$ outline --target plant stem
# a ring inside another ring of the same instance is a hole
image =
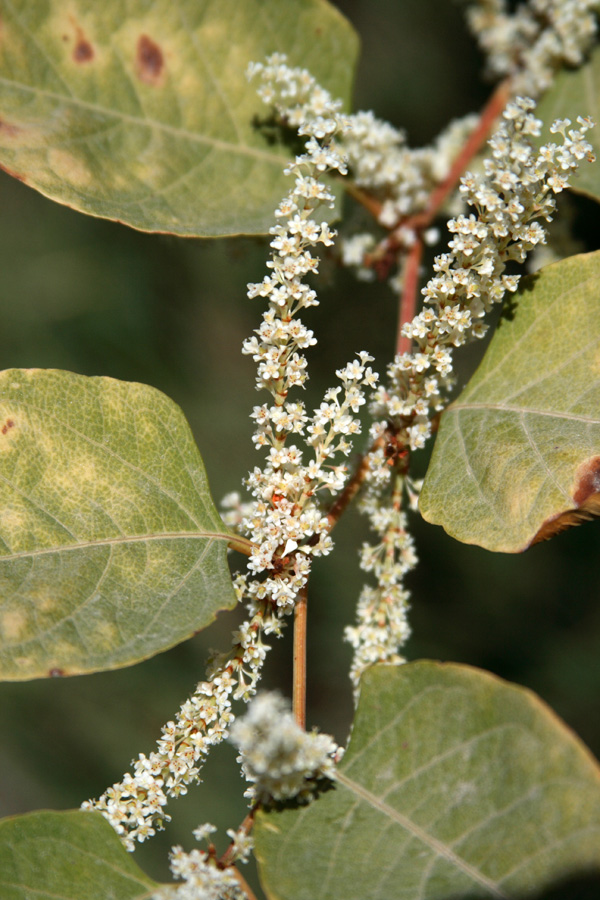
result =
[[[364,481],[369,470],[370,463],[368,458],[369,454],[380,447],[384,446],[385,441],[384,437],[380,437],[372,444],[367,453],[360,457],[356,470],[332,505],[327,516],[329,524],[329,532],[333,529],[344,511],[357,494]]]
[[[416,304],[420,267],[423,251],[423,243],[419,234],[407,255],[404,272],[403,287],[399,308],[397,332],[396,353],[400,354],[410,351],[412,343],[410,339],[402,335],[402,328],[405,323],[412,321],[416,312]]]
[[[246,538],[239,535],[229,535],[228,546],[229,548],[247,556],[251,555],[255,546],[251,541]]]
[[[257,900],[256,896],[239,870],[236,866],[231,867],[239,883],[241,888],[244,892],[248,900]]]
[[[453,191],[469,163],[485,143],[495,122],[505,107],[511,95],[511,84],[510,79],[505,79],[496,88],[490,97],[482,111],[477,126],[469,136],[460,152],[454,161],[446,178],[431,194],[421,227],[427,227],[433,220],[449,196]]]
[[[365,260],[365,264],[373,267],[381,281],[387,278],[390,270],[398,256],[405,249],[402,239],[408,229],[415,233],[415,240],[408,253],[405,266],[404,287],[399,309],[397,353],[410,351],[410,341],[401,336],[401,327],[413,318],[416,311],[419,269],[423,249],[421,236],[423,231],[430,226],[453,191],[469,163],[485,143],[497,118],[505,107],[511,95],[511,79],[505,79],[494,90],[480,114],[479,120],[452,164],[448,175],[432,192],[425,210],[400,220],[391,232]],[[349,184],[346,191],[374,215],[377,220],[382,205],[374,198],[355,186]]]
[[[377,220],[381,212],[382,204],[374,197],[360,188],[348,179],[343,179],[343,185],[347,193],[360,204]]]
[[[247,836],[251,831],[254,824],[254,819],[257,806],[254,806],[244,819],[237,830],[239,832],[244,832]],[[233,854],[234,843],[233,840],[227,849],[220,858],[218,862],[220,868],[225,868],[231,865],[231,858]]]
[[[307,627],[307,587],[305,586],[299,593],[294,609],[293,663],[293,710],[295,721],[304,731],[306,727],[306,649]]]

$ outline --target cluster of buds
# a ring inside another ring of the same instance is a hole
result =
[[[231,674],[224,671],[210,681],[200,683],[191,697],[182,705],[175,720],[164,724],[156,750],[148,755],[141,754],[132,764],[133,772],[125,774],[124,778],[107,789],[99,799],[82,803],[82,808],[101,812],[121,837],[127,850],[134,851],[135,841],[142,842],[163,828],[171,818],[164,810],[169,798],[184,795],[190,783],[198,781],[200,768],[212,746],[222,741],[233,718],[230,699],[235,682]]]
[[[230,738],[239,751],[239,760],[244,775],[251,785],[245,794],[252,803],[264,803],[295,798],[301,802],[312,798],[321,780],[334,778],[334,763],[339,760],[340,751],[331,737],[323,734],[305,732],[297,725],[286,701],[276,693],[261,693],[251,702],[246,716],[237,719],[232,728]]]
[[[426,210],[432,190],[446,178],[454,159],[477,122],[477,115],[470,115],[452,122],[431,145],[420,148],[409,148],[405,134],[366,111],[349,116],[350,128],[343,138],[343,147],[353,182],[359,187],[367,190],[380,203],[379,224],[387,228],[394,228],[401,220]],[[399,230],[398,241],[408,247],[416,239],[413,230]],[[355,237],[344,250],[346,258],[351,251]]]

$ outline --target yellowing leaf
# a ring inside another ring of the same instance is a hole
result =
[[[0,162],[7,171],[53,199],[90,214],[119,220],[139,229],[189,235],[211,235],[264,232],[272,225],[274,208],[290,187],[282,172],[288,152],[276,145],[259,124],[270,114],[246,79],[247,64],[276,51],[288,54],[291,64],[306,66],[332,92],[348,101],[358,42],[351,25],[326,0],[103,0],[95,4],[81,0],[13,0],[3,4],[0,40]]]
[[[513,320],[502,320],[481,364],[461,395],[444,412],[420,500],[420,510],[427,521],[442,525],[449,534],[466,543],[475,543],[494,551],[517,552],[575,522],[600,512],[600,252],[565,259],[526,279],[516,299],[516,309]]]
[[[159,391],[144,385],[49,370],[15,370],[0,372],[0,677],[9,680],[95,671],[128,665],[167,649],[212,622],[217,611],[236,604],[226,560],[227,534],[211,500],[203,463],[181,410]]]
[[[365,674],[349,747],[340,765],[338,783],[306,808],[259,813],[254,832],[260,875],[269,900],[468,900],[520,900],[579,872],[600,871],[600,772],[589,752],[535,695],[476,669],[421,660],[401,667],[377,666]]]

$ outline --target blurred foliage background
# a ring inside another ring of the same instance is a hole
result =
[[[54,204],[3,174],[0,180],[0,242],[3,264],[0,310],[0,355],[2,366],[53,367],[150,383],[180,403],[192,426],[207,467],[215,499],[234,489],[255,461],[248,415],[256,401],[253,362],[240,354],[241,342],[259,322],[261,305],[245,298],[245,283],[263,278],[266,241],[246,238],[203,242],[134,232],[118,224],[89,218]],[[493,555],[458,543],[414,517],[420,565],[411,577],[413,634],[406,655],[455,661],[483,667],[536,691],[600,754],[600,684],[599,523],[582,526],[520,556]],[[71,679],[0,685],[0,816],[42,807],[75,807],[119,778],[139,751],[150,752],[160,730],[202,675],[208,647],[226,647],[237,613],[222,615],[210,629],[169,652],[131,669]],[[338,4],[362,36],[363,52],[356,83],[356,108],[368,108],[406,130],[411,144],[427,143],[452,118],[480,108],[490,89],[480,79],[481,60],[464,27],[459,6],[444,0],[340,0]],[[309,722],[345,742],[352,713],[348,646],[340,642],[344,625],[351,623],[362,578],[353,549],[365,534],[364,523],[351,512],[336,530],[337,552],[317,565],[309,596]],[[385,285],[361,285],[326,260],[318,288],[322,305],[305,318],[320,340],[310,357],[311,375],[307,403],[316,403],[333,380],[333,372],[362,348],[372,352],[382,373],[393,350],[395,300]],[[175,823],[138,853],[139,862],[155,877],[166,877],[167,848],[176,843],[192,847],[191,828],[208,819],[223,829],[218,846],[225,849],[224,828],[237,826],[247,811],[233,749],[225,745],[214,752],[205,770],[205,783],[171,805]],[[264,683],[291,694],[290,634],[271,652]],[[593,250],[599,222],[594,204],[575,198],[577,230]],[[463,383],[483,350],[477,346],[459,374]]]

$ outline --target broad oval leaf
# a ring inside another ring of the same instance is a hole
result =
[[[10,680],[95,671],[128,665],[167,649],[212,622],[217,611],[236,604],[226,558],[227,534],[213,504],[200,454],[181,410],[162,393],[148,386],[101,377],[89,378],[62,371],[14,369],[0,373],[0,677]]]
[[[263,885],[270,900],[366,900],[475,900],[481,898],[520,898],[578,872],[600,871],[600,772],[589,752],[534,694],[481,671],[460,665],[421,661],[400,667],[376,666],[365,675],[349,747],[339,769],[338,784],[306,808],[260,813],[255,830],[256,851]]]
[[[569,118],[574,128],[578,128],[576,119],[580,116],[590,116],[596,123],[600,122],[600,47],[596,47],[586,64],[574,70],[564,70],[559,73],[537,108],[536,115],[545,123],[541,136],[537,140],[539,144],[549,142],[562,143],[562,136],[550,133],[549,128],[556,119]],[[578,171],[570,180],[570,186],[576,192],[585,194],[600,202],[600,163],[595,165],[582,165]],[[595,127],[586,134],[586,140],[592,145],[596,158],[600,160],[600,132],[597,123]]]
[[[0,820],[0,895],[3,900],[108,900],[147,900],[161,886],[150,879],[138,866],[123,846],[115,831],[99,813],[70,810],[61,812],[42,811]]]
[[[273,223],[273,211],[290,187],[282,172],[287,154],[257,122],[269,115],[246,78],[247,64],[275,52],[287,53],[290,63],[307,67],[328,89],[348,102],[359,41],[349,23],[325,0],[119,0],[91,3],[81,0],[14,0],[3,5],[0,44],[0,163],[10,173],[52,199],[93,215],[115,219],[142,230],[201,236],[265,232]]]
[[[444,412],[420,500],[420,510],[427,521],[442,525],[452,537],[496,551],[517,552],[585,518],[600,513],[600,251],[560,261],[525,279],[515,301],[514,317],[502,319],[480,366],[460,396]]]

